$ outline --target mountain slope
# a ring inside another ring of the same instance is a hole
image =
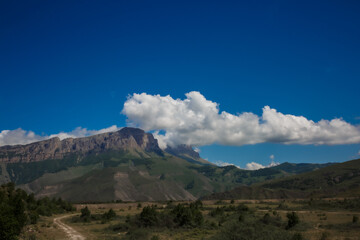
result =
[[[162,151],[152,135],[136,128],[123,128],[117,132],[101,134],[84,138],[60,140],[56,138],[26,145],[0,147],[0,182],[5,183],[10,181],[14,182],[29,192],[33,192],[37,196],[52,196],[78,202],[85,201],[105,201],[122,200],[127,201],[172,200],[192,200],[216,192],[221,192],[229,190],[241,185],[248,185],[293,174],[296,170],[296,165],[262,169],[252,171],[240,169],[234,166],[218,167],[200,158],[199,154],[190,147],[182,145]],[[322,166],[308,166],[302,169],[309,170]]]
[[[318,164],[306,163],[292,163],[286,162],[279,165],[272,167],[274,169],[283,171],[290,174],[297,174],[301,173],[308,172],[322,168],[335,164],[333,163]]]
[[[317,170],[264,182],[248,187],[241,186],[229,191],[220,193],[216,193],[203,198],[206,199],[224,199],[241,198],[245,199],[278,198],[296,198],[319,197],[356,197],[360,196],[360,159],[349,161],[342,163],[334,164]]]
[[[60,140],[56,138],[26,145],[0,147],[1,158],[0,181],[4,182],[13,181],[29,192],[33,192],[38,196],[53,196],[75,201],[100,201],[125,200],[129,201],[142,200],[194,199],[201,195],[208,194],[216,190],[226,190],[227,184],[218,184],[195,171],[191,167],[208,163],[202,159],[190,148],[184,147],[177,149],[178,157],[174,156],[163,151],[158,147],[157,140],[150,134],[140,129],[130,128],[124,128],[117,132],[101,134],[85,138]],[[186,148],[186,159],[181,158],[182,152]]]

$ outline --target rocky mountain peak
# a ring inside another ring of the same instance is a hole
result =
[[[85,155],[90,152],[103,152],[109,150],[137,150],[149,152],[153,152],[162,156],[162,151],[159,147],[157,141],[152,134],[144,132],[142,129],[125,127],[116,132],[110,132],[82,138],[69,138],[61,140],[57,137],[46,140],[25,145],[8,146],[0,147],[0,162],[35,162],[50,159],[61,159],[66,155],[72,153],[78,153]]]

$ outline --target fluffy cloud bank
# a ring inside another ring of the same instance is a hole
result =
[[[279,163],[273,161],[268,165],[264,165],[254,162],[247,163],[245,168],[242,168],[234,164],[226,162],[220,161],[216,161],[215,164],[222,167],[229,166],[234,166],[240,169],[251,170],[256,170],[266,168],[273,167],[279,165]]]
[[[33,142],[44,140],[55,137],[59,137],[61,140],[67,138],[73,138],[84,137],[98,134],[108,132],[112,132],[121,129],[115,125],[106,128],[98,130],[89,130],[85,128],[78,127],[70,132],[61,132],[57,134],[53,134],[48,136],[37,135],[32,131],[27,131],[20,128],[13,130],[4,130],[0,132],[0,146],[8,145],[23,144],[27,144]]]
[[[155,135],[162,147],[167,144],[171,145],[184,144],[195,146],[201,146],[215,143],[225,145],[241,146],[247,144],[254,144],[268,142],[272,143],[291,144],[301,144],[330,145],[360,143],[360,126],[352,125],[341,119],[323,120],[315,122],[304,117],[280,113],[275,109],[265,106],[261,116],[248,112],[235,115],[224,111],[220,112],[218,104],[206,99],[201,93],[194,91],[186,94],[186,100],[174,99],[170,96],[150,95],[145,93],[130,95],[124,105],[122,112],[127,116],[129,125],[140,127],[147,131],[155,131]]]
[[[263,165],[255,162],[251,162],[246,164],[246,168],[244,169],[251,170],[257,170],[259,169],[273,167],[279,165],[279,163],[273,161],[268,165]]]

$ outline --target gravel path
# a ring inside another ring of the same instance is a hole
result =
[[[67,235],[69,240],[85,240],[86,238],[74,229],[68,225],[62,222],[61,220],[68,217],[76,215],[77,214],[70,214],[72,215],[67,215],[55,218],[54,219],[54,224],[55,224],[61,228]]]

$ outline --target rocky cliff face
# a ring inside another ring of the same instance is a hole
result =
[[[164,150],[167,152],[173,155],[177,156],[181,156],[186,155],[194,159],[199,159],[200,157],[199,153],[195,151],[194,150],[191,146],[182,144],[174,147],[169,146]]]
[[[10,163],[21,162],[35,162],[50,159],[61,159],[66,155],[72,153],[79,153],[85,155],[90,152],[92,153],[103,152],[107,150],[137,150],[149,152],[154,152],[161,155],[162,152],[152,134],[143,132],[143,130],[135,128],[128,128],[126,127],[116,132],[106,133],[83,138],[70,138],[62,140],[56,137],[45,141],[37,142],[25,145],[8,146],[0,147],[0,162]]]
[[[182,145],[173,146],[175,147],[167,146],[167,147],[164,151],[173,155],[184,159],[190,162],[195,162],[201,164],[209,165],[213,165],[213,164],[204,159],[201,158],[198,152],[194,150],[192,146],[181,144]]]

